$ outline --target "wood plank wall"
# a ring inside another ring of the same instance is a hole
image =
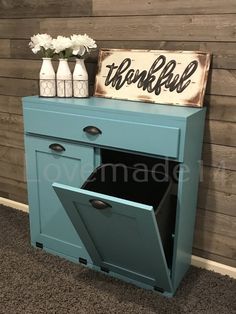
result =
[[[0,1],[0,196],[27,203],[24,167],[24,153],[21,96],[38,94],[37,79],[41,61],[28,48],[29,36],[39,32],[47,32],[54,36],[59,34],[86,33],[98,41],[99,47],[122,48],[200,50],[208,51],[213,54],[212,64],[205,102],[208,108],[203,151],[203,172],[199,195],[194,247],[194,254],[236,267],[236,189],[235,185],[236,179],[236,18],[236,0],[168,0],[120,0],[114,4],[113,0],[49,0],[19,0]],[[97,57],[95,53],[87,63],[92,83],[94,79]]]

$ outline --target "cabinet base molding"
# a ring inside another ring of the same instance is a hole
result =
[[[29,206],[25,204],[21,203],[8,199],[1,197],[0,198],[0,204],[5,206],[17,209],[28,213],[29,211]]]
[[[236,268],[210,260],[193,255],[192,254],[191,264],[194,266],[208,270],[215,271],[213,272],[219,273],[223,275],[227,275],[235,279],[236,279]]]
[[[219,273],[223,275],[227,275],[231,277],[236,279],[236,268],[226,265],[210,260],[193,255],[192,254],[191,264],[194,266],[205,269],[213,271]],[[0,204],[1,204],[5,206],[17,209],[27,213],[29,212],[29,208],[28,205],[24,204],[8,199],[1,197],[0,198]]]

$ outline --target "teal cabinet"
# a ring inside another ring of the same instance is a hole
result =
[[[78,145],[53,138],[40,138],[27,135],[25,141],[27,156],[26,160],[27,166],[28,180],[27,178],[30,212],[30,227],[32,244],[39,247],[48,249],[69,257],[74,258],[81,256],[89,258],[85,248],[64,209],[53,190],[52,186],[53,182],[59,182],[77,187],[81,186],[88,175],[94,168],[94,151],[92,147]]]
[[[93,269],[135,284],[141,287],[158,291],[168,296],[173,296],[190,264],[192,247],[199,177],[199,172],[205,115],[205,109],[181,107],[97,98],[79,99],[68,99],[28,97],[23,99],[27,174],[30,219],[31,242],[35,246]],[[103,174],[103,183],[96,179],[92,184],[88,183],[98,169],[102,168],[103,164],[110,165],[114,168],[126,166],[134,176],[121,183],[121,171],[117,172],[114,178],[116,185],[111,182],[113,175]],[[155,185],[150,177],[159,172],[168,176],[169,184]],[[146,182],[141,182],[147,173]]]

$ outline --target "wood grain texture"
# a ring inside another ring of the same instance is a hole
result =
[[[0,111],[0,130],[6,130],[13,131],[17,133],[23,133],[23,117],[20,115],[11,114],[7,113],[1,113]]]
[[[0,95],[0,112],[17,114],[22,115],[22,104],[21,97],[13,96],[8,96]]]
[[[84,16],[91,15],[92,11],[92,0],[61,0],[59,4],[57,0],[23,0],[19,1],[11,0],[5,1],[0,1],[0,18],[23,18],[27,17],[31,18],[40,17],[55,17],[80,16]]]
[[[0,77],[11,78],[27,79],[38,80],[39,78],[39,72],[42,64],[42,60],[37,60],[5,59],[0,59]],[[96,64],[94,63],[90,63],[86,62],[85,64],[88,72],[89,78],[89,82],[93,83],[95,81],[96,69]],[[69,65],[71,72],[73,72],[75,64],[74,60],[70,62],[69,61]],[[54,60],[56,61],[53,61],[54,70],[57,71],[58,65],[58,61]]]
[[[38,79],[38,74],[40,70],[41,64],[41,60],[37,60],[5,59],[0,59],[0,77],[19,78]],[[210,76],[208,81],[207,92],[215,95],[219,94],[220,95],[236,96],[236,70],[231,70],[213,69]],[[96,68],[96,64],[92,63],[86,63],[87,68],[89,75],[91,84],[95,80]],[[70,62],[70,67],[73,72],[74,62]],[[58,62],[57,61],[54,61],[54,67],[56,71]]]
[[[6,58],[10,57],[11,53],[10,48],[10,40],[6,39],[0,39],[0,58]]]
[[[29,40],[32,35],[40,32],[39,23],[40,19],[0,19],[0,34],[1,39],[9,39],[14,38],[27,39]]]
[[[209,144],[204,144],[203,147],[203,152],[202,156],[204,165],[208,166],[217,167],[236,171],[236,147],[232,147],[219,145]]]
[[[207,143],[216,144],[235,147],[236,145],[236,123],[218,121],[212,120],[207,120],[205,125],[205,129],[204,142]]]
[[[8,178],[0,177],[0,183],[1,181],[0,190],[0,196],[5,197],[2,195],[8,195],[8,198],[26,204],[28,203],[27,198],[27,188],[26,183],[21,181],[16,181],[18,180]]]
[[[25,166],[25,162],[24,149],[22,148],[18,148],[8,147],[1,145],[0,146],[0,159],[2,162],[9,163],[13,165],[16,165],[24,167]]]
[[[97,43],[100,48],[105,47],[103,48],[137,49],[170,50],[177,50],[200,51],[204,51],[208,52],[212,54],[212,62],[211,64],[212,68],[232,69],[236,69],[236,42],[209,42],[175,41],[129,41],[111,40],[109,41],[98,41]],[[40,56],[36,54],[33,54],[28,45],[29,44],[29,40],[22,39],[0,40],[0,47],[1,45],[1,41],[5,41],[6,45],[9,45],[10,52],[1,54],[2,53],[0,50],[0,57],[3,58],[26,59],[40,59]],[[94,62],[97,62],[98,51],[91,53],[90,59]]]
[[[215,254],[225,256],[231,259],[236,260],[236,249],[235,245],[236,243],[234,238],[215,233],[200,229],[195,229],[194,243],[193,246],[195,248]]]
[[[234,217],[208,210],[198,209],[197,212],[196,220],[196,224],[195,228],[199,230],[205,230],[210,232],[219,234],[225,236],[230,237],[235,239],[236,237],[236,230],[234,227],[236,224],[236,219],[235,215]],[[235,242],[235,250],[236,248],[236,240]]]
[[[236,122],[236,97],[220,96],[219,94],[218,96],[214,95],[207,95],[205,98],[205,103],[207,107],[207,118],[211,120],[216,120],[232,122]]]
[[[206,189],[210,189],[226,193],[232,194],[236,194],[236,172],[224,169],[218,168],[209,167],[205,166],[202,170],[200,182],[200,187]]]
[[[194,255],[199,256],[203,258],[217,262],[223,264],[233,267],[236,267],[236,260],[228,257],[216,254],[206,251],[198,249],[194,247],[193,248],[193,253]]]
[[[236,96],[236,87],[235,89],[236,83],[236,71],[234,70],[228,70],[218,69],[210,72],[210,76],[209,78],[206,92],[209,94],[220,95],[232,96]]]
[[[148,0],[129,0],[127,4],[127,0],[119,0],[115,6],[113,0],[93,0],[93,15],[109,16],[116,15],[162,15],[169,14],[167,15],[184,14],[193,14],[232,13],[236,13],[236,4],[234,0],[227,0],[223,2],[218,0],[201,0],[197,1],[193,0],[179,0],[177,4],[175,0],[162,1]]]
[[[198,207],[204,209],[206,209],[227,215],[233,216],[236,217],[236,212],[235,208],[236,200],[236,194],[227,193],[203,188],[200,187],[198,195]]]
[[[143,16],[115,17],[104,17],[72,18],[64,19],[60,18],[50,19],[44,19],[40,21],[40,32],[50,32],[54,36],[58,34],[58,29],[64,35],[69,35],[72,33],[77,33],[79,28],[81,34],[85,32],[97,40],[114,40],[114,38],[119,38],[119,40],[149,40],[188,41],[207,41],[211,42],[220,41],[236,42],[236,36],[235,28],[236,24],[236,15],[232,14],[220,15],[176,15],[170,18],[169,16],[150,16],[147,18]]]
[[[14,131],[14,129],[8,130],[1,130],[0,128],[0,141],[1,145],[9,147],[14,147],[23,148],[24,146],[24,142],[23,133],[19,133]]]
[[[115,3],[110,0],[72,0],[57,2],[53,0],[28,0],[16,1],[0,1],[0,144],[0,195],[27,204],[27,193],[24,174],[24,146],[21,96],[38,95],[38,74],[41,62],[39,55],[34,55],[28,47],[30,36],[39,32],[47,32],[54,36],[59,34],[86,33],[96,40],[99,47],[110,48],[156,49],[171,50],[200,50],[212,53],[211,69],[205,102],[207,106],[207,117],[203,153],[203,180],[200,184],[198,199],[198,207],[194,247],[193,252],[197,255],[236,267],[235,245],[236,189],[235,191],[236,169],[235,152],[236,144],[236,0],[221,1],[217,0],[180,0],[177,4],[176,0],[163,1],[145,0],[121,0]],[[92,89],[96,68],[97,51],[88,60],[89,77]],[[58,63],[54,62],[55,70]],[[75,64],[71,63],[71,70]]]
[[[8,178],[19,181],[26,182],[25,172],[24,171],[24,167],[6,162],[0,160],[0,172],[2,177]]]
[[[21,79],[9,78],[1,78],[0,76],[0,95],[17,96],[23,97],[24,96],[34,95],[38,95],[38,81],[36,80]]]

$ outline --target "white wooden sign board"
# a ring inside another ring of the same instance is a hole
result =
[[[99,53],[98,68],[95,87],[95,96],[108,98],[123,99],[175,105],[202,107],[205,92],[210,61],[210,54],[203,52],[151,50],[106,49],[101,49]]]

